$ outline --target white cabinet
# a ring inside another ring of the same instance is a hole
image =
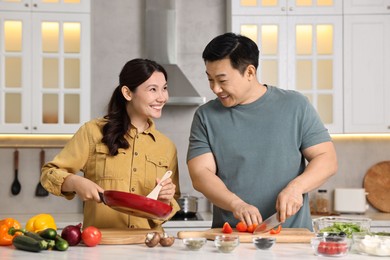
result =
[[[0,10],[5,11],[3,10],[14,11],[26,11],[53,12],[61,12],[84,13],[90,13],[90,0],[0,0]]]
[[[343,10],[344,14],[390,14],[390,0],[343,0]]]
[[[69,0],[57,1],[59,5],[54,8],[54,0],[48,1],[26,1],[1,2],[1,7],[8,6],[9,11],[0,11],[0,76],[0,133],[74,133],[82,123],[90,119],[90,13],[85,13],[85,2],[89,8],[89,1],[80,1],[84,4],[79,8],[84,11],[77,13],[68,12],[74,8],[76,0]],[[32,8],[28,11],[16,11],[12,9],[26,8],[27,2],[30,7],[30,3],[51,2],[52,6],[45,8],[39,4],[44,10]],[[72,8],[64,8],[64,4],[74,3]],[[16,2],[21,5],[16,7]]]
[[[341,133],[343,129],[342,99],[342,19],[340,1],[334,1],[335,5],[331,5],[322,7],[318,4],[330,1],[317,1],[317,6],[301,6],[304,1],[255,1],[258,5],[252,7],[239,5],[251,1],[244,1],[232,0],[230,5],[231,31],[247,36],[256,42],[260,49],[259,78],[262,83],[276,86],[281,88],[297,90],[307,96],[317,110],[322,120],[331,133]],[[276,6],[260,6],[267,2],[274,2]],[[291,8],[284,8],[289,4]],[[332,9],[333,15],[329,15]],[[249,15],[243,15],[246,11]]]
[[[345,31],[344,42],[344,86],[345,128],[346,133],[390,133],[390,23],[390,15],[377,15],[345,15],[344,20]]]

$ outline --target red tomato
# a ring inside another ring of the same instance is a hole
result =
[[[247,226],[243,221],[242,223],[241,221],[237,223],[236,227],[237,231],[242,232],[246,232],[247,230]]]
[[[272,229],[270,230],[270,234],[279,234],[282,228],[282,225],[279,225],[276,229]]]
[[[90,246],[88,247],[93,247],[99,244],[101,240],[102,235],[100,230],[97,228],[93,226],[90,226],[82,230],[82,239],[85,245]]]
[[[320,242],[317,249],[318,253],[322,254],[326,254],[327,247],[326,242]]]
[[[233,231],[229,223],[227,222],[225,222],[222,229],[222,232],[228,234],[232,233]]]
[[[317,249],[318,253],[328,255],[337,255],[343,253],[344,253],[348,250],[348,246],[347,243],[328,242],[323,241],[321,242],[320,242]]]
[[[247,228],[247,232],[252,233],[253,233],[256,228],[258,224],[251,224],[253,225],[249,225]]]

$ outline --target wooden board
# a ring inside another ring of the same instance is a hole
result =
[[[374,207],[380,211],[390,213],[390,161],[382,161],[372,166],[367,172],[364,178],[364,188],[368,194],[367,199],[372,205]]]
[[[156,230],[142,229],[106,229],[102,228],[100,230],[102,234],[102,238],[100,244],[105,245],[109,245],[130,244],[140,244],[145,242],[145,240],[147,233],[155,231]],[[160,234],[163,233],[159,231]]]
[[[311,238],[312,238],[316,235],[309,230],[304,228],[283,228],[280,233],[272,236],[269,232],[265,233],[251,234],[253,233],[233,231],[232,235],[238,235],[241,243],[252,243],[252,239],[255,237],[275,237],[277,243],[310,243]],[[182,231],[178,232],[177,237],[181,239],[185,238],[196,237],[204,237],[210,240],[214,240],[216,235],[227,235],[223,233],[221,228],[213,228],[215,229],[210,229],[202,231]]]

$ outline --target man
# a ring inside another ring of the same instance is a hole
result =
[[[194,188],[205,195],[214,205],[212,227],[222,227],[225,221],[234,226],[239,220],[249,225],[261,223],[265,219],[277,211],[284,227],[300,227],[312,229],[309,204],[308,192],[320,186],[337,171],[337,160],[335,150],[329,134],[313,107],[303,95],[295,91],[281,89],[260,83],[256,76],[259,57],[259,51],[256,43],[246,37],[230,33],[215,37],[206,47],[202,56],[205,62],[206,72],[212,91],[216,94],[217,98],[200,107],[196,112],[192,123],[187,161],[190,174]]]

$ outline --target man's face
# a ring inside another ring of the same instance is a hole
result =
[[[217,95],[222,104],[226,107],[233,107],[240,104],[245,104],[250,103],[251,91],[250,92],[251,85],[248,76],[247,69],[244,74],[245,75],[241,75],[240,72],[232,67],[229,58],[216,61],[206,61],[206,72],[209,82],[211,90]]]

